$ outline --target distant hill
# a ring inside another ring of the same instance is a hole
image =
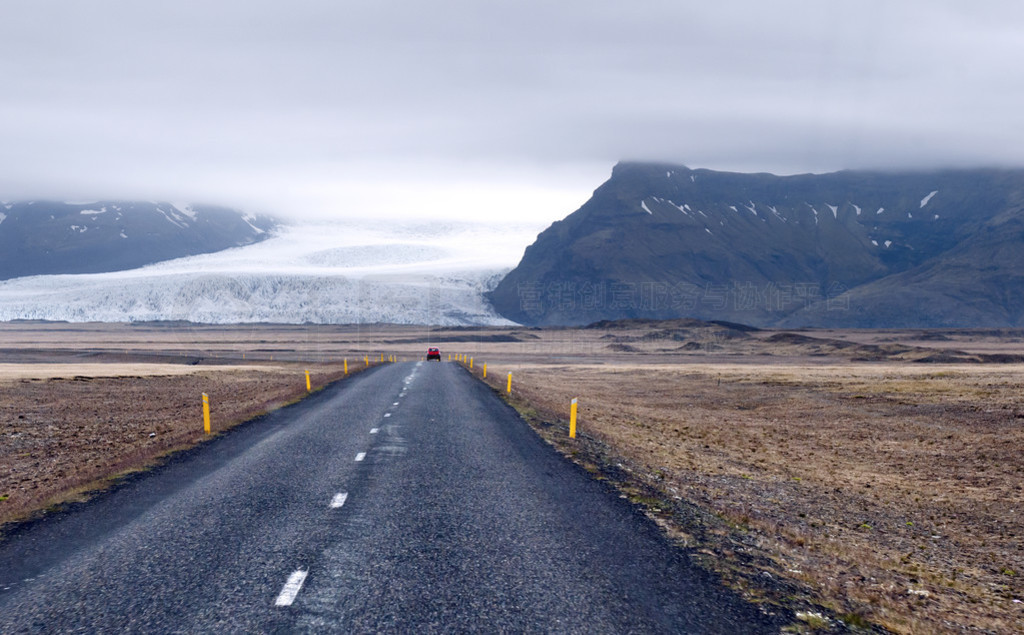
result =
[[[1024,326],[1024,170],[957,170],[905,173],[855,172],[789,176],[726,173],[665,164],[621,163],[580,209],[545,230],[489,296],[498,313],[525,325],[576,325],[622,318],[667,319],[681,317],[729,321],[762,326],[926,327],[931,326]]]
[[[212,252],[257,242],[267,237],[276,224],[268,217],[249,216],[228,208],[157,202],[130,202],[120,201],[85,203],[31,201],[0,204],[0,280],[32,275],[94,273],[123,270],[174,258]]]

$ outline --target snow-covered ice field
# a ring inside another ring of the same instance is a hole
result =
[[[133,270],[101,274],[34,276],[0,282],[0,321],[23,319],[116,322],[178,320],[207,323],[381,323],[459,325],[493,325],[509,323],[495,314],[483,297],[518,260],[543,227],[535,224],[497,225],[444,222],[347,222],[305,223],[282,227],[274,237],[255,245],[209,254],[168,261]]]

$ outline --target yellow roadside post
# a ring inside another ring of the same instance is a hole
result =
[[[469,366],[472,371],[473,368],[473,359],[474,358],[470,357],[469,362]]]
[[[452,360],[452,356],[449,352],[448,357],[448,361],[451,362]]]
[[[348,358],[344,359],[344,374],[347,375],[348,373],[348,364],[347,359]]]
[[[487,366],[486,361],[483,365],[483,378],[486,379],[487,373]]]
[[[573,398],[571,402],[570,423],[570,429],[569,434],[570,438],[575,438],[576,434],[577,415],[578,403],[578,398]]]
[[[211,430],[210,407],[208,394],[202,393],[203,412],[204,424],[204,430],[206,434],[210,434]]]
[[[365,356],[364,359],[366,367],[370,366],[369,365],[368,356]]]
[[[307,392],[311,391],[310,371],[306,370],[305,373],[306,384]]]
[[[512,374],[510,371],[508,374],[507,389],[507,393],[511,394],[512,382]]]

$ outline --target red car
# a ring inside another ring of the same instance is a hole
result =
[[[440,352],[438,348],[428,348],[427,355],[427,361],[434,360],[441,361],[441,357]]]

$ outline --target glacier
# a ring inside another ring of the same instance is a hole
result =
[[[535,224],[491,225],[485,223],[394,221],[379,222],[321,221],[281,226],[272,238],[249,246],[162,262],[133,270],[98,274],[31,276],[0,282],[0,321],[27,320],[102,322],[180,321],[214,324],[248,323],[325,324],[392,323],[451,326],[513,324],[495,313],[484,297],[516,263],[543,227]]]

